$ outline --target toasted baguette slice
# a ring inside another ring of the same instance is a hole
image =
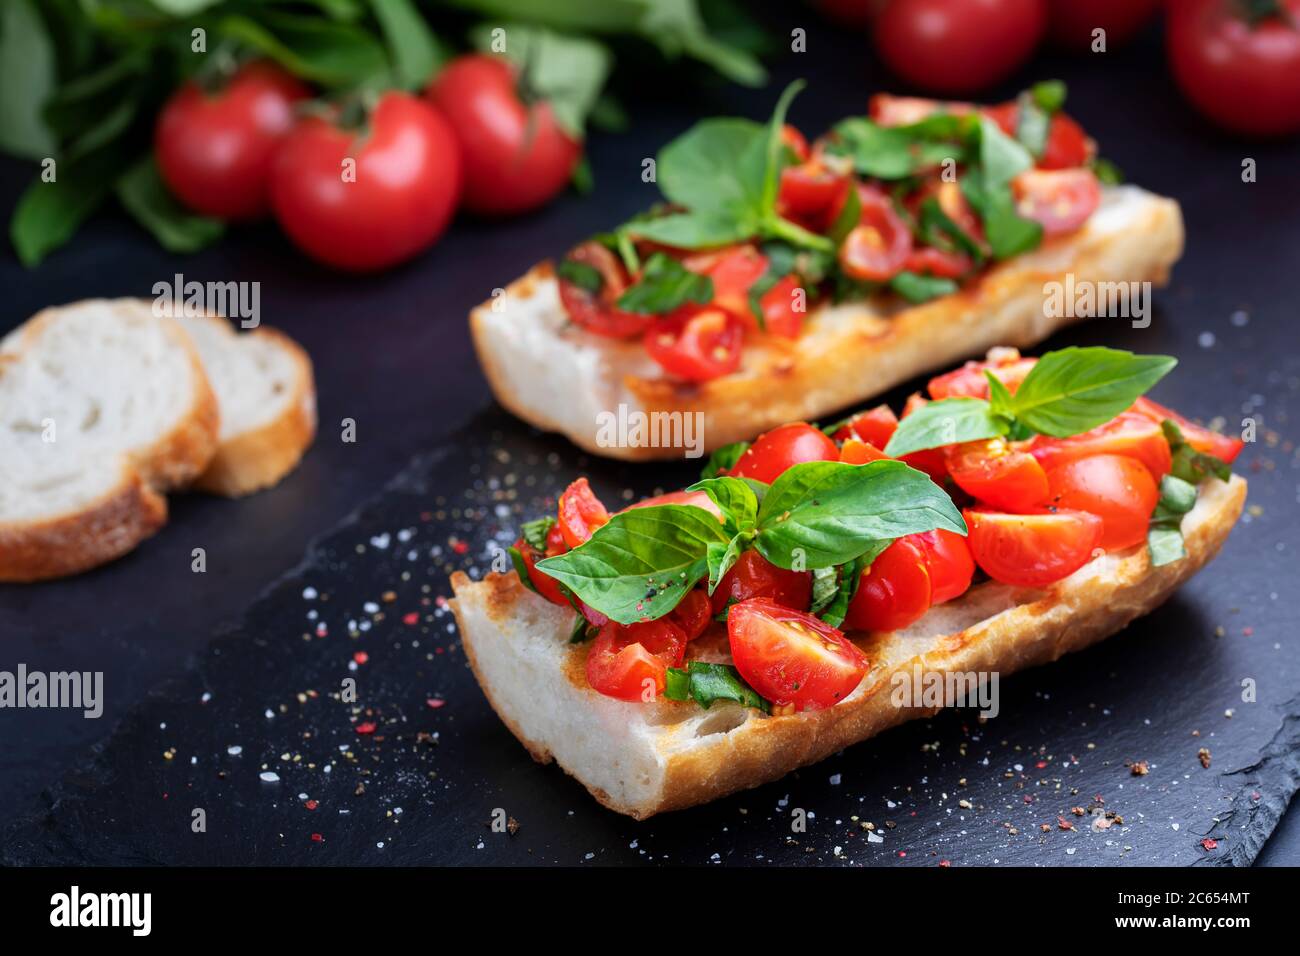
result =
[[[682,447],[632,447],[601,441],[601,419],[625,406],[629,412],[701,412],[704,450],[710,450],[791,421],[811,421],[876,395],[931,369],[946,368],[998,345],[1029,347],[1076,319],[1068,308],[1058,317],[1045,310],[1044,284],[1072,274],[1076,282],[1166,282],[1170,268],[1182,253],[1183,227],[1178,203],[1131,186],[1106,188],[1101,206],[1079,231],[1047,242],[1036,251],[1002,262],[959,293],[891,313],[857,302],[810,311],[803,334],[794,342],[769,337],[748,342],[738,371],[698,386],[669,380],[648,356],[640,340],[618,341],[588,333],[568,322],[550,263],[541,263],[492,302],[477,307],[469,317],[477,354],[498,401],[514,414],[541,429],[563,433],[581,447],[596,454],[632,460],[682,457]]]
[[[217,454],[196,481],[195,488],[230,497],[242,496],[272,486],[294,469],[314,438],[317,421],[316,398],[311,360],[303,349],[287,335],[266,327],[242,334],[237,333],[227,319],[215,316],[198,316],[179,320],[194,341],[222,411]]]
[[[514,574],[494,574],[477,584],[459,571],[451,578],[456,597],[452,603],[469,662],[493,709],[538,762],[557,761],[604,805],[637,818],[703,803],[777,778],[904,721],[934,713],[938,708],[899,708],[892,703],[892,675],[918,664],[927,672],[1011,672],[1053,660],[1114,634],[1135,618],[1154,609],[1217,554],[1242,510],[1247,482],[1235,476],[1227,483],[1209,480],[1182,524],[1188,555],[1180,561],[1152,569],[1145,546],[1098,557],[1070,577],[1045,590],[1018,589],[993,582],[977,586],[958,599],[933,608],[915,625],[894,633],[868,635],[859,643],[873,664],[865,679],[843,703],[818,711],[774,718],[735,704],[716,703],[708,710],[686,702],[629,703],[603,696],[588,687],[583,671],[587,646],[567,643],[574,612],[549,603],[525,588]]]
[[[90,300],[41,312],[0,342],[0,581],[29,581],[75,573],[116,558],[158,529],[166,518],[166,505],[161,492],[190,483],[206,468],[216,449],[219,420],[217,404],[194,347],[183,330],[123,301]]]

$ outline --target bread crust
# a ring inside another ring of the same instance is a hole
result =
[[[896,706],[891,699],[892,676],[920,664],[926,672],[1007,674],[1055,659],[1100,641],[1156,607],[1217,554],[1240,515],[1246,496],[1246,481],[1237,475],[1228,483],[1209,481],[1201,488],[1207,510],[1194,522],[1183,523],[1188,557],[1153,570],[1144,546],[1097,559],[1080,572],[1044,591],[1012,592],[1000,585],[983,585],[1011,592],[1007,608],[957,630],[936,636],[919,655],[899,634],[870,635],[863,644],[874,665],[861,686],[846,701],[824,710],[779,717],[757,717],[753,712],[737,713],[738,726],[684,748],[669,732],[654,736],[655,759],[662,775],[651,795],[632,800],[589,782],[599,769],[591,766],[563,766],[609,808],[642,820],[659,812],[689,807],[776,779],[907,720],[930,715],[940,708]],[[502,631],[481,623],[508,621],[543,600],[525,589],[513,574],[494,574],[477,583],[458,571],[451,579],[456,598],[451,602],[471,667],[494,710],[537,761],[550,762],[558,744],[516,718],[520,710],[507,688],[496,686],[489,673],[492,660],[510,653]],[[564,653],[556,652],[554,668],[529,675],[529,685],[550,692],[564,679]],[[626,709],[624,719],[663,723],[663,714]],[[587,687],[579,698],[585,707],[609,706],[609,701]],[[980,601],[974,590],[943,607],[950,613]],[[627,705],[627,707],[692,708],[691,704]],[[470,625],[469,604],[477,611]]]
[[[314,439],[317,427],[316,396],[312,364],[305,350],[293,339],[275,329],[260,328],[247,334],[274,340],[279,347],[291,355],[295,368],[292,396],[283,413],[264,425],[221,443],[206,469],[193,484],[196,489],[230,497],[241,497],[274,485],[295,468]]]
[[[1029,347],[1082,317],[1070,315],[1049,316],[1043,308],[1043,285],[1072,273],[1076,282],[1149,282],[1162,286],[1182,251],[1184,235],[1181,212],[1176,201],[1144,193],[1139,218],[1119,233],[1091,227],[1049,241],[1033,253],[1001,263],[960,292],[885,317],[863,306],[841,306],[852,313],[826,334],[804,335],[792,343],[768,337],[757,365],[703,384],[688,384],[661,377],[626,375],[618,385],[632,411],[702,413],[704,451],[747,438],[789,421],[811,421],[863,401],[926,372],[949,367],[998,345]],[[476,352],[496,399],[511,413],[543,430],[558,431],[593,454],[628,460],[681,458],[682,448],[599,444],[594,421],[573,421],[562,401],[550,408],[524,397],[498,351],[490,301],[471,311],[470,322]],[[508,298],[529,300],[542,284],[553,281],[553,265],[545,261],[505,289]],[[602,340],[599,347],[615,358],[638,352],[642,343]],[[596,390],[597,385],[579,378],[572,388]]]

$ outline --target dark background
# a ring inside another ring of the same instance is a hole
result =
[[[593,197],[565,196],[535,216],[498,225],[461,220],[439,245],[400,270],[363,278],[334,275],[297,254],[271,225],[236,230],[219,246],[192,258],[171,257],[117,213],[104,213],[35,271],[23,270],[8,248],[0,258],[0,332],[45,306],[91,296],[150,295],[152,285],[182,271],[187,280],[261,281],[263,320],[294,335],[314,357],[319,395],[321,435],[299,469],[276,489],[237,503],[198,495],[173,497],[171,522],[160,534],[123,560],[75,579],[28,587],[0,586],[0,668],[105,671],[105,714],[96,722],[67,711],[0,711],[0,828],[41,805],[40,791],[70,768],[164,677],[178,673],[275,580],[302,560],[307,542],[332,528],[418,453],[442,450],[434,471],[449,496],[471,481],[468,452],[462,473],[457,458],[466,440],[447,440],[492,403],[468,342],[467,310],[538,260],[637,211],[654,199],[654,187],[640,182],[640,160],[700,116],[730,113],[764,117],[785,80],[806,75],[811,85],[794,106],[791,121],[813,134],[844,114],[862,111],[870,92],[896,88],[873,63],[866,39],[801,13],[795,24],[771,23],[778,35],[797,25],[809,28],[809,53],[779,62],[768,90],[747,92],[709,80],[690,86],[678,70],[649,72],[622,90],[634,121],[628,134],[594,136],[588,150],[598,186]],[[1283,686],[1259,705],[1279,704],[1297,687],[1295,618],[1278,602],[1295,586],[1296,462],[1287,408],[1295,403],[1300,371],[1294,347],[1294,277],[1300,273],[1300,193],[1293,178],[1300,156],[1298,144],[1245,144],[1218,136],[1183,103],[1167,76],[1156,32],[1131,47],[1099,56],[1066,59],[1045,53],[989,99],[1043,77],[1058,76],[1070,82],[1069,108],[1133,182],[1180,200],[1187,223],[1187,250],[1148,330],[1093,323],[1048,343],[1100,343],[1173,354],[1183,363],[1157,397],[1196,417],[1253,415],[1281,435],[1273,447],[1247,448],[1252,502],[1265,510],[1237,529],[1223,559],[1186,591],[1236,614],[1226,638],[1272,646]],[[1300,822],[1292,812],[1259,857],[1266,864],[1300,864]],[[3,161],[0,206],[6,215],[32,172],[23,164]],[[1157,709],[1194,691],[1158,668],[1147,675]],[[1204,624],[1182,605],[1157,621],[1162,629],[1191,630]],[[208,552],[207,574],[190,573],[190,550],[200,545]],[[1241,183],[1241,162],[1247,156],[1258,160],[1258,183]],[[356,419],[358,442],[339,442],[340,420]],[[1229,320],[1239,310],[1248,315],[1245,326]],[[525,761],[521,750],[502,759]]]

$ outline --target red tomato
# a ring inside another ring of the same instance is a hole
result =
[[[749,550],[742,552],[733,568],[724,575],[712,596],[712,610],[715,615],[724,612],[728,601],[741,602],[754,598],[761,598],[798,610],[807,609],[811,601],[811,573],[786,570],[770,563],[756,551]]]
[[[764,329],[768,334],[789,339],[796,339],[800,334],[802,326],[802,310],[796,308],[796,293],[803,289],[798,277],[792,274],[779,279],[758,299],[763,316]]]
[[[1048,473],[1052,505],[1056,507],[1087,512],[1101,518],[1104,524],[1099,546],[1109,551],[1121,550],[1138,544],[1146,539],[1150,518],[1159,498],[1158,488],[1149,471],[1136,459],[1120,455],[1096,455],[1065,463]]]
[[[1049,8],[1048,36],[1059,46],[1079,52],[1091,52],[1094,40],[1092,31],[1098,27],[1105,30],[1107,51],[1128,40],[1150,21],[1161,4],[1161,0],[1071,0],[1048,0]]]
[[[869,103],[869,114],[871,119],[879,125],[888,126],[901,126],[915,124],[937,112],[943,112],[955,115],[963,115],[975,111],[977,107],[971,103],[955,101],[943,101],[934,99],[880,93],[871,95]]]
[[[859,465],[879,460],[889,460],[875,445],[854,438],[845,440],[840,450],[840,461],[851,464]]]
[[[795,127],[789,124],[784,124],[781,130],[780,137],[783,145],[789,148],[799,162],[806,161],[810,155],[810,149],[806,137]]]
[[[797,711],[812,711],[832,706],[845,698],[858,686],[870,666],[867,657],[839,631],[813,616],[764,599],[752,599],[732,607],[728,619],[728,631],[733,661],[740,674],[758,694],[779,708],[790,707]]]
[[[1068,462],[1098,454],[1125,455],[1140,461],[1157,481],[1170,471],[1172,465],[1170,447],[1158,422],[1137,412],[1126,411],[1109,422],[1082,434],[1062,439],[1038,435],[1029,442],[1027,449],[1048,472]]]
[[[903,267],[904,271],[944,278],[957,279],[967,274],[973,267],[973,260],[963,253],[951,252],[928,246],[915,248],[905,261]]]
[[[698,638],[707,628],[713,616],[710,598],[705,589],[697,587],[688,592],[674,609],[666,616],[670,621],[679,627],[688,641]]]
[[[709,307],[704,309],[682,311],[660,318],[646,330],[644,341],[647,352],[669,375],[689,381],[702,382],[730,373],[739,367],[743,340],[743,326],[740,321],[720,309]]]
[[[1092,170],[1090,169],[1028,170],[1016,176],[1012,183],[1017,211],[1021,216],[1041,224],[1045,236],[1054,236],[1071,232],[1081,227],[1097,208],[1101,200],[1101,186]]]
[[[1167,5],[1166,41],[1172,71],[1182,91],[1203,114],[1231,131],[1257,136],[1280,136],[1300,130],[1300,0],[1279,0],[1285,16],[1269,15],[1251,25],[1244,16],[1249,6],[1225,0],[1181,0]]]
[[[817,428],[804,423],[789,423],[760,435],[741,456],[728,474],[737,477],[746,477],[770,484],[792,465],[810,461],[833,461],[839,459],[839,450],[833,441]]]
[[[540,595],[550,602],[562,606],[568,606],[569,602],[560,589],[560,583],[536,568],[537,561],[550,555],[542,555],[530,546],[526,540],[521,537],[514,545],[519,552],[526,568],[529,580]]]
[[[863,573],[845,619],[845,625],[848,629],[871,631],[895,631],[910,625],[924,615],[931,605],[932,586],[925,553],[910,535],[896,540],[881,553]]]
[[[548,100],[524,101],[519,92],[514,67],[502,57],[485,54],[468,54],[458,57],[441,70],[429,88],[428,95],[446,115],[456,133],[465,169],[464,206],[472,212],[490,216],[511,215],[531,210],[546,203],[566,186],[580,157],[583,145],[560,126]]]
[[[1026,511],[1040,504],[1048,497],[1049,487],[1045,471],[1032,455],[1010,447],[1004,439],[989,439],[958,444],[944,448],[949,473],[958,486],[984,504],[1010,511]]]
[[[915,452],[901,457],[906,464],[929,475],[934,482],[942,484],[948,475],[946,458],[942,447]],[[903,409],[902,418],[906,418],[911,413],[928,404],[927,400],[918,393],[913,393],[908,399]]]
[[[1197,451],[1215,456],[1228,463],[1232,463],[1244,448],[1244,441],[1212,431],[1187,419],[1181,415],[1143,396],[1138,399],[1132,410],[1159,424],[1168,419],[1173,420],[1179,427],[1184,439]]]
[[[858,193],[862,208],[860,222],[843,241],[838,254],[840,265],[851,278],[874,281],[886,281],[902,270],[912,250],[912,237],[910,229],[897,213],[889,196],[876,187],[858,184]]]
[[[617,301],[629,284],[626,273],[619,259],[610,249],[595,241],[588,241],[581,244],[569,252],[565,259],[596,269],[601,275],[602,285],[598,293],[562,277],[558,283],[561,302],[570,320],[590,332],[613,338],[625,338],[644,333],[652,317],[623,311],[617,308]]]
[[[1042,169],[1063,169],[1086,165],[1095,153],[1095,144],[1076,121],[1064,114],[1058,112],[1052,116],[1043,152],[1036,165]],[[998,123],[1009,136],[1015,136],[1020,113],[1018,102],[1014,101],[994,107],[987,108],[983,112]]]
[[[898,427],[898,419],[888,405],[882,404],[867,411],[857,414],[835,432],[834,439],[841,441],[851,438],[857,438],[874,446],[879,449],[883,449]]]
[[[682,491],[667,493],[649,498],[629,506],[626,510],[657,505],[674,504],[686,505],[698,507],[709,512],[721,520],[723,514],[706,492],[702,491]]]
[[[691,256],[683,261],[687,268],[709,276],[713,284],[713,297],[709,305],[721,309],[750,328],[757,328],[757,320],[753,313],[749,299],[749,290],[767,271],[769,260],[752,245],[743,244],[720,251]]]
[[[664,617],[653,621],[636,623],[626,626],[611,622],[605,625],[594,639],[586,660],[586,676],[592,688],[602,694],[628,701],[649,701],[661,695],[665,687],[667,667],[679,667],[683,660],[688,639],[678,626]]]
[[[403,92],[384,93],[371,115],[366,130],[344,130],[320,117],[304,117],[282,141],[271,168],[270,199],[277,221],[299,247],[321,261],[348,270],[374,270],[410,259],[441,236],[454,211],[460,188],[461,168],[452,130],[434,107]]]
[[[310,95],[308,88],[281,68],[269,62],[255,61],[242,66],[226,85],[218,91],[206,92],[194,81],[187,82],[166,101],[156,120],[154,147],[159,173],[172,193],[187,207],[208,215],[235,220],[256,218],[269,209],[268,181],[275,148],[294,123],[294,104]]]
[[[851,176],[833,170],[818,157],[797,165],[785,167],[782,171],[776,209],[781,215],[810,225],[819,231],[830,225],[852,186]]]
[[[894,72],[912,84],[943,93],[966,93],[990,86],[1007,76],[1030,56],[1046,27],[1046,10],[1044,0],[891,0],[875,22],[875,42],[880,55]]]
[[[1009,514],[983,509],[967,509],[963,513],[969,529],[969,544],[975,561],[982,570],[995,580],[1017,586],[1044,587],[1075,572],[1091,559],[1103,533],[1103,520],[1097,516],[1083,512],[1063,510],[1048,513]]]
[[[931,379],[927,386],[931,397],[936,400],[955,397],[989,398],[989,386],[985,371],[991,371],[1013,395],[1038,360],[1034,358],[1022,358],[1013,350],[1009,350],[1005,357],[983,362],[969,361],[960,368]]]
[[[591,489],[586,478],[582,477],[572,482],[560,497],[558,507],[558,526],[565,542],[571,548],[576,548],[586,542],[597,529],[609,521],[609,513]]]
[[[975,567],[967,539],[962,535],[943,529],[936,529],[931,531],[907,536],[921,548],[925,555],[932,589],[931,605],[939,604],[960,596],[969,588]]]

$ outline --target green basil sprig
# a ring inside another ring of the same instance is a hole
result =
[[[1162,423],[1162,429],[1171,449],[1172,463],[1171,474],[1191,484],[1198,484],[1207,477],[1214,476],[1226,482],[1232,475],[1231,466],[1226,462],[1212,455],[1198,451],[1186,442],[1177,423],[1169,418]]]
[[[1182,517],[1193,509],[1197,498],[1197,487],[1193,484],[1171,474],[1163,476],[1160,485],[1160,496],[1150,522],[1148,534],[1148,545],[1151,567],[1157,567],[1174,562],[1187,556],[1181,529]]]
[[[1000,437],[1038,433],[1056,437],[1067,437],[1085,432],[1116,417],[1176,366],[1176,359],[1166,356],[1143,356],[1104,347],[1070,348],[1047,353],[1035,364],[1014,395],[989,371],[990,399],[952,398],[930,403],[903,419],[884,450],[891,458],[955,443]]]
[[[736,668],[730,665],[700,661],[690,661],[685,669],[667,668],[664,695],[668,699],[681,701],[692,699],[707,710],[717,700],[732,701],[770,713],[770,704],[748,685],[740,676]]]
[[[688,270],[679,260],[661,252],[657,252],[646,261],[641,278],[618,298],[618,308],[627,312],[646,315],[664,315],[690,302],[705,304],[712,300],[714,291],[711,277]]]

